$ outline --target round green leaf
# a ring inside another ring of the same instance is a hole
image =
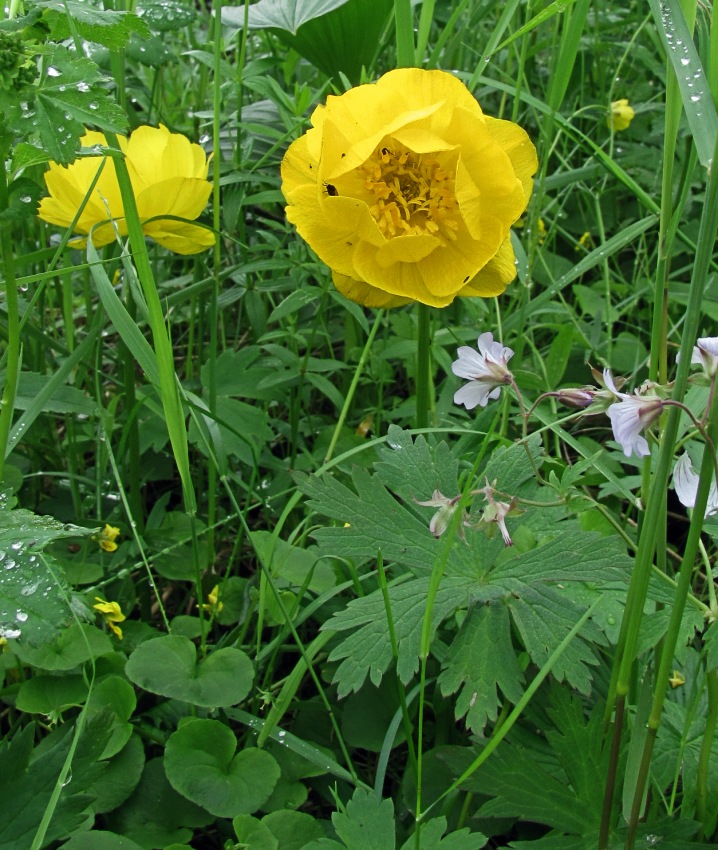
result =
[[[14,652],[25,663],[40,669],[52,671],[65,671],[73,669],[93,657],[97,658],[112,651],[112,645],[107,635],[94,626],[75,623],[62,631],[54,641],[36,646],[23,645],[20,640],[13,647]]]
[[[92,807],[94,812],[98,814],[112,811],[116,809],[126,801],[138,785],[142,774],[145,762],[144,745],[139,735],[133,735],[122,750],[108,761],[106,769],[93,781],[92,792],[95,797]]]
[[[90,831],[75,836],[66,843],[62,845],[61,850],[143,850],[142,846],[127,838],[111,832],[103,831]]]
[[[233,826],[237,838],[240,845],[248,850],[278,850],[279,844],[268,827],[256,818],[249,815],[239,815],[233,819]]]
[[[240,650],[230,647],[216,650],[202,662],[197,663],[195,646],[187,637],[176,635],[168,635],[144,642],[135,649],[127,662],[126,673],[130,680],[147,691],[203,707],[224,707],[236,705],[249,693],[253,678],[252,664],[247,656]]]
[[[78,674],[61,676],[45,675],[38,675],[26,681],[21,685],[16,698],[16,708],[20,711],[47,715],[57,713],[70,706],[83,704],[87,696],[88,687],[84,677]]]
[[[266,815],[261,822],[268,828],[277,841],[282,850],[300,850],[311,841],[317,841],[325,835],[323,828],[318,821],[309,814],[292,811],[277,811]]]
[[[280,769],[275,759],[262,749],[248,748],[235,755],[236,739],[232,731],[219,721],[207,719],[193,719],[181,726],[168,740],[165,752],[165,770],[170,784],[181,794],[218,817],[234,817],[240,814],[250,814],[258,809],[271,794],[280,775]]]
[[[87,705],[88,715],[93,716],[109,708],[112,716],[112,733],[109,741],[100,759],[110,758],[120,752],[128,741],[133,731],[132,725],[128,722],[136,706],[136,696],[133,688],[125,679],[118,676],[108,676],[96,685],[91,694]]]

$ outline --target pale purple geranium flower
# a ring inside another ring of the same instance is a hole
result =
[[[478,339],[478,352],[469,346],[463,346],[458,349],[458,359],[452,363],[452,370],[455,375],[469,380],[469,383],[460,388],[454,395],[454,403],[464,405],[469,411],[479,405],[485,407],[489,400],[499,398],[501,387],[511,383],[513,376],[507,368],[507,363],[514,353],[512,349],[504,346],[498,341],[494,341],[492,333],[487,332],[480,335]]]
[[[610,405],[606,412],[610,419],[615,440],[619,443],[626,457],[634,454],[638,457],[647,457],[650,453],[649,445],[642,432],[658,419],[663,409],[664,403],[655,393],[647,393],[643,395],[618,392],[615,386],[610,370],[604,369],[603,376],[604,382],[609,391],[620,400]]]
[[[691,508],[695,506],[699,480],[699,475],[694,471],[689,455],[685,453],[676,461],[673,472],[673,487],[680,502],[686,507]],[[711,483],[705,515],[706,517],[718,513],[718,490],[715,480]]]
[[[718,336],[711,338],[699,338],[696,345],[693,349],[691,360],[691,364],[698,364],[702,366],[707,377],[712,379],[718,371]]]

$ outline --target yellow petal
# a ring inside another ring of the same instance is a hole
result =
[[[184,255],[190,255],[206,250],[214,245],[216,241],[214,233],[210,230],[197,224],[164,219],[160,219],[143,225],[143,232],[162,246],[176,253]]]
[[[472,297],[491,297],[501,294],[509,283],[516,277],[515,257],[509,237],[503,243],[495,256],[459,291],[458,295]]]
[[[531,194],[533,183],[532,177],[538,169],[538,162],[536,150],[527,133],[518,125],[512,122],[485,116],[487,128],[492,137],[509,157],[515,174],[520,181],[523,188],[526,202],[527,204]]]
[[[206,206],[213,187],[208,181],[195,178],[175,176],[150,185],[136,196],[138,215],[142,221],[149,218],[162,215],[172,215],[192,220],[198,217]]]
[[[291,203],[292,195],[295,189],[308,185],[317,187],[319,182],[319,161],[318,156],[314,156],[311,150],[311,134],[319,135],[314,131],[310,131],[292,143],[285,154],[281,164],[282,190],[287,201]]]
[[[344,275],[333,273],[332,278],[336,289],[346,297],[366,307],[379,308],[388,308],[401,306],[411,303],[412,299],[398,297],[363,282]]]

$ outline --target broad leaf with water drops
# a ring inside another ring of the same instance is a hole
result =
[[[0,637],[10,642],[19,639],[33,645],[52,641],[70,619],[71,614],[66,595],[67,590],[62,571],[51,556],[43,552],[44,547],[53,540],[65,537],[91,534],[91,530],[63,524],[51,517],[37,515],[27,510],[13,510],[5,497],[0,499]]]
[[[91,125],[102,130],[123,133],[128,123],[123,111],[101,84],[108,81],[90,58],[73,56],[64,46],[56,45],[49,51],[46,64],[46,71],[36,92],[34,104],[29,105],[25,118],[30,122],[42,145],[55,162],[65,164],[73,160],[79,148],[79,139],[84,135],[86,126]]]

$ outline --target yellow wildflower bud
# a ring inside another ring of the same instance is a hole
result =
[[[115,634],[121,640],[123,636],[122,631],[117,624],[124,621],[126,618],[117,602],[109,602],[99,597],[95,597],[97,603],[92,607],[100,613],[101,613],[108,626]]]
[[[629,104],[628,100],[624,98],[611,103],[611,110],[607,118],[607,126],[615,131],[626,130],[635,116],[635,112]]]
[[[180,254],[195,254],[214,245],[215,237],[211,231],[192,223],[206,207],[212,188],[208,180],[208,158],[200,146],[161,125],[157,128],[146,126],[138,127],[128,139],[120,136],[118,140],[126,161],[144,234],[168,249]],[[67,167],[51,162],[44,178],[50,195],[41,201],[37,214],[42,220],[67,228],[75,219],[79,206],[104,162],[94,190],[83,209],[74,230],[85,237],[92,231],[92,241],[97,248],[115,241],[117,229],[121,237],[128,234],[121,194],[113,160],[99,155],[77,159]],[[81,140],[83,147],[99,147],[108,145],[103,133],[87,131]],[[85,247],[86,239],[77,239],[70,243],[75,247]]]
[[[223,608],[223,604],[219,599],[219,586],[215,585],[207,596],[208,602],[202,604],[202,607],[208,614],[213,615],[219,614]]]
[[[106,524],[100,533],[97,539],[100,547],[103,551],[110,553],[116,551],[117,547],[116,540],[120,533],[120,529]]]
[[[669,682],[674,689],[685,684],[685,678],[683,674],[678,670],[674,670],[671,677],[669,678]]]

